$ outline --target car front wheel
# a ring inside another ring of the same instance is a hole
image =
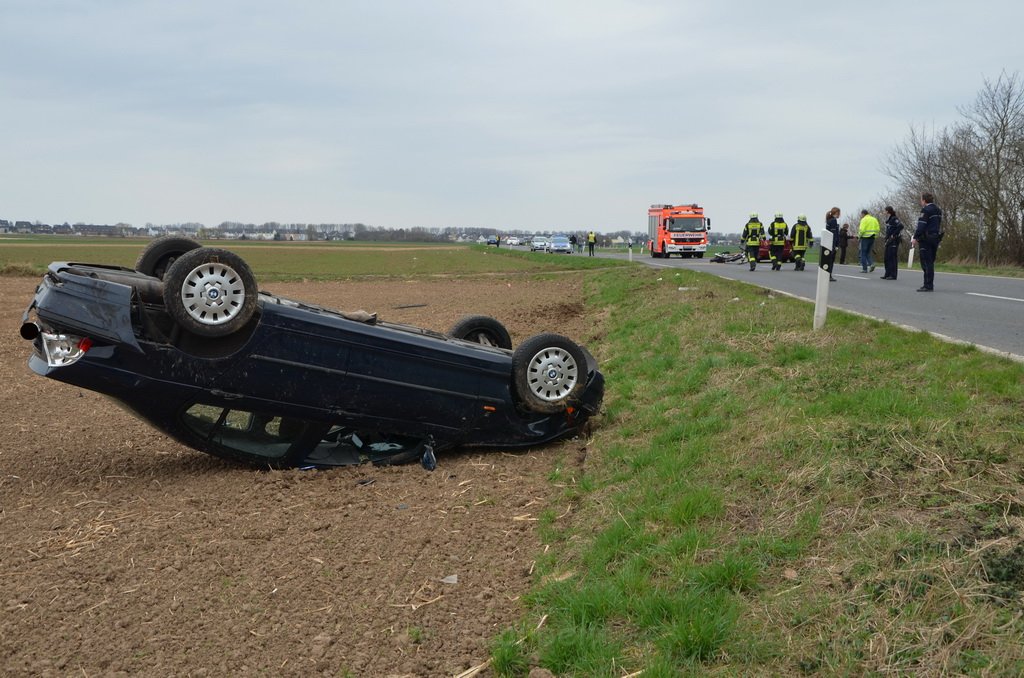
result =
[[[542,413],[555,413],[563,411],[579,398],[585,388],[587,370],[585,354],[581,348],[571,340],[561,335],[547,333],[533,336],[521,344],[513,353],[512,364],[514,389],[526,409]]]
[[[227,250],[206,247],[190,251],[177,258],[168,270],[164,279],[164,303],[167,311],[179,326],[197,335],[208,337],[223,337],[240,329],[251,319],[256,307],[258,290],[254,274],[241,257]]]
[[[512,341],[509,333],[501,322],[489,316],[479,315],[470,315],[462,318],[455,323],[448,333],[450,337],[484,345],[508,349],[512,349]]]

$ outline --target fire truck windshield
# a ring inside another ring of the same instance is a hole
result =
[[[671,232],[686,232],[705,231],[704,220],[700,217],[679,217],[668,219],[667,230]]]

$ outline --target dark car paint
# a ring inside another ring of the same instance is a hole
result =
[[[158,305],[144,302],[138,289],[153,291],[153,279],[125,268],[52,263],[24,317],[27,322],[34,311],[40,325],[53,331],[89,336],[95,343],[75,364],[57,367],[48,366],[38,337],[28,365],[38,374],[114,397],[148,422],[188,446],[223,457],[262,464],[267,460],[216,445],[182,423],[182,413],[193,403],[286,416],[431,441],[437,451],[460,446],[521,447],[574,435],[601,404],[604,380],[592,356],[587,352],[587,388],[573,410],[555,415],[526,412],[517,404],[512,388],[511,351],[449,338],[436,332],[399,324],[353,320],[331,310],[261,293],[256,316],[245,329],[223,340],[198,340],[160,331]],[[307,459],[288,457],[279,465],[302,465]]]

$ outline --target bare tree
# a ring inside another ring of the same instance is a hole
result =
[[[894,149],[887,173],[897,181],[901,205],[916,206],[916,197],[926,189],[936,194],[944,211],[946,235],[942,252],[945,257],[975,258],[977,252],[982,253],[986,263],[1010,262],[1024,265],[1024,141],[1024,84],[1017,74],[1002,73],[995,81],[987,80],[972,104],[959,110],[965,119],[947,128],[929,131],[912,127],[908,138]]]

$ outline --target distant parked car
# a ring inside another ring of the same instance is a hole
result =
[[[496,237],[489,237],[487,240],[486,244],[490,246],[495,246],[499,243]]]
[[[519,238],[515,236],[509,236],[506,240],[507,245],[512,246],[517,246],[521,244],[521,242]]]
[[[573,250],[568,237],[559,235],[558,236],[554,236],[550,239],[548,249],[547,251],[553,253],[561,253],[572,254]]]
[[[530,247],[530,251],[548,251],[549,245],[550,244],[548,238],[543,236],[536,236],[531,240]]]

